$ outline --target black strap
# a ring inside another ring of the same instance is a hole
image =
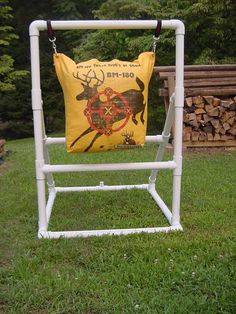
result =
[[[52,28],[51,21],[49,20],[47,20],[47,32],[49,40],[51,40],[55,39],[55,34]]]
[[[162,26],[162,21],[161,20],[157,20],[157,25],[155,30],[154,37],[158,38],[160,35],[161,30]]]
[[[53,49],[55,54],[57,55],[57,53],[56,40],[55,34],[52,28],[51,21],[49,20],[47,20],[47,32],[49,41],[52,43],[52,47]]]

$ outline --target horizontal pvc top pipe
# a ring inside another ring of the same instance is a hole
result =
[[[53,21],[52,19],[51,24],[53,29],[56,30],[82,29],[155,29],[157,25],[157,20],[68,20],[64,21],[64,20],[59,21],[57,20]],[[162,29],[172,29],[176,30],[176,34],[184,34],[185,30],[183,22],[179,20],[171,19],[173,20],[162,20]],[[39,31],[43,31],[47,29],[47,24],[45,20],[34,20],[30,25],[29,32],[31,36],[35,36],[39,35]]]

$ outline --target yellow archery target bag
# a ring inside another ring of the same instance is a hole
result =
[[[76,64],[73,60],[61,53],[54,54],[54,63],[57,75],[63,91],[65,104],[66,122],[66,144],[68,152],[91,152],[113,150],[120,150],[129,148],[142,147],[145,141],[147,121],[148,86],[152,73],[155,60],[155,56],[153,52],[142,52],[134,62],[122,61],[115,59],[108,62],[104,62],[94,59]]]

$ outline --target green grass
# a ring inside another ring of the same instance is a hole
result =
[[[9,142],[8,146],[13,152],[0,168],[1,252],[1,280],[0,313],[87,313],[91,314],[106,313],[236,313],[235,298],[236,293],[235,274],[235,259],[236,151],[185,152],[183,164],[182,198],[181,207],[184,232],[165,234],[147,234],[124,236],[105,236],[100,238],[45,240],[37,240],[37,205],[34,166],[34,149],[32,139]],[[76,193],[62,194],[58,196],[50,225],[51,230],[67,230],[134,227],[167,225],[163,217],[156,208],[154,203],[145,192],[133,190],[116,192]],[[135,160],[153,160],[155,153],[155,147],[149,144],[146,149],[128,152],[82,155],[66,155],[63,147],[57,146],[51,147],[52,155],[52,163],[63,162],[101,162]],[[103,180],[105,184],[138,183],[146,183],[149,175],[146,171],[117,173],[61,174],[55,175],[57,185],[97,184]],[[157,184],[160,193],[170,205],[171,199],[171,171],[160,171]]]

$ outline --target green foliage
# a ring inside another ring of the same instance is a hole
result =
[[[0,45],[1,49],[0,60],[0,91],[1,95],[0,100],[0,122],[5,123],[5,128],[1,130],[1,136],[20,137],[28,134],[28,130],[32,128],[32,117],[29,118],[29,112],[27,107],[28,103],[27,101],[22,102],[24,96],[27,92],[29,100],[30,94],[27,87],[22,88],[22,85],[25,80],[29,79],[29,72],[25,70],[15,70],[14,63],[14,45],[20,37],[14,33],[13,27],[6,25],[13,20],[12,12],[12,8],[8,5],[8,1],[0,0]]]
[[[131,0],[127,1],[123,0],[119,0],[115,1],[111,0],[106,0],[101,6],[98,10],[94,12],[96,18],[101,19],[139,19],[143,20],[148,19],[155,16],[159,10],[160,6],[159,1],[151,0],[146,1],[138,0]]]
[[[120,0],[116,1],[108,0],[103,3],[99,9],[94,12],[96,18],[101,19],[170,19],[177,18],[184,21],[186,28],[185,60],[186,64],[200,63],[209,64],[216,63],[235,62],[235,55],[236,39],[234,35],[236,32],[236,26],[235,22],[236,14],[236,6],[235,1],[231,0],[224,1],[216,0],[203,0],[193,1],[189,0],[179,1],[174,0],[150,1]],[[149,50],[152,42],[152,31],[98,31],[84,37],[81,45],[75,49],[75,53],[81,60],[95,55],[100,58],[128,58],[136,56],[141,50]],[[173,31],[162,31],[158,49],[158,64],[165,65],[169,65],[174,64],[174,40]]]
[[[101,4],[104,0],[79,0],[81,1],[73,0],[61,0],[63,1],[52,0],[52,14],[55,14],[57,17],[57,19],[70,20],[77,20],[75,19],[83,20],[92,19],[94,18],[93,11],[94,10],[98,9]],[[87,30],[72,30],[68,31],[64,31],[60,33],[58,44],[59,50],[65,53],[72,55],[73,48],[80,44],[83,36],[87,33]]]
[[[1,33],[0,44],[2,46],[9,46],[11,41],[14,39],[18,39],[18,36],[13,33],[11,33],[13,30],[13,28],[9,26],[1,26],[0,29]],[[4,16],[0,8],[0,15],[1,19],[5,19],[10,18],[9,14],[7,14]],[[9,9],[10,12],[10,7],[8,7]]]
[[[8,0],[0,0],[0,45],[1,49],[0,60],[0,92],[5,92],[15,90],[14,82],[19,80],[28,73],[25,71],[14,71],[14,61],[11,55],[11,49],[10,45],[12,44],[13,40],[18,39],[17,35],[13,33],[13,27],[6,25],[13,17],[11,13],[12,9],[8,4]]]
[[[124,30],[120,31],[116,30],[99,30],[94,32],[90,32],[84,37],[81,45],[74,50],[76,60],[86,60],[86,59],[95,57],[101,60],[107,60],[117,58],[126,60],[135,59],[139,53],[146,50],[150,50],[152,43],[152,32],[140,30]],[[140,0],[136,1],[135,0],[127,1],[123,0],[113,1],[109,0],[104,2],[98,10],[94,11],[95,18],[102,19],[153,19],[159,7],[158,1],[145,1]]]
[[[32,114],[30,109],[31,107],[31,101],[30,99],[31,93],[29,88],[30,84],[30,78],[31,77],[27,76],[17,82],[16,83],[16,89],[10,92],[4,93],[0,100],[1,114],[2,121],[6,123],[5,129],[1,130],[1,135],[6,138],[15,138],[26,137],[32,134],[33,125],[32,118]]]
[[[225,63],[226,61],[236,62],[235,55],[236,39],[234,35],[236,31],[235,19],[236,17],[236,2],[232,0],[223,1],[219,0],[200,0],[196,1],[186,0],[181,1],[169,0],[164,0],[159,2],[161,3],[161,13],[160,17],[164,19],[175,18],[183,19],[186,27],[185,46],[185,60],[186,64],[197,64],[201,63],[206,64]]]
[[[15,138],[33,136],[32,110],[31,103],[31,80],[29,74],[21,80],[15,82],[16,89],[7,93],[3,93],[0,100],[1,114],[2,121],[5,122],[5,128],[1,130],[1,136],[8,138]],[[52,63],[52,52],[51,45],[48,40],[46,34],[42,33],[40,40],[40,58],[42,90],[44,104],[45,122],[48,131],[64,127],[63,98],[59,85],[55,77],[54,69]],[[20,40],[13,42],[11,51],[16,65],[21,68],[30,71],[29,41],[28,28],[29,24],[35,19],[46,19],[52,16],[51,1],[44,3],[34,0],[30,2],[26,0],[18,1],[13,1],[14,17],[14,24],[19,36]]]

